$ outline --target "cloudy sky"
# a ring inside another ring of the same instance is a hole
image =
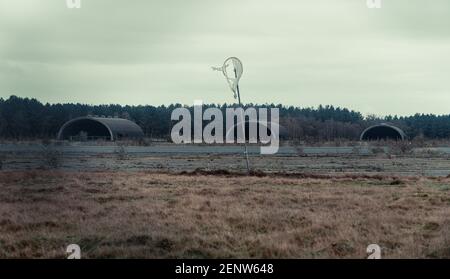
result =
[[[382,0],[382,9],[367,9],[366,0],[145,0],[82,0],[82,9],[67,9],[66,0],[0,0],[0,98],[12,95],[37,98],[44,102],[77,102],[93,104],[113,103],[128,104],[163,104],[176,103],[193,104],[194,100],[200,99],[207,103],[233,103],[232,95],[221,73],[211,71],[211,66],[220,66],[228,56],[237,56],[244,62],[244,75],[240,83],[244,102],[263,103],[279,103],[304,107],[331,104],[377,115],[427,113],[450,114],[450,0]]]

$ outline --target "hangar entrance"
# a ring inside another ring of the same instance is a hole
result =
[[[385,124],[379,124],[381,125],[377,125],[367,128],[361,135],[360,140],[365,141],[389,140],[403,140],[407,139],[405,134],[402,130],[397,127],[391,125]]]
[[[83,119],[75,121],[69,123],[63,128],[59,139],[66,140],[76,141],[99,140],[113,140],[112,136],[108,128],[103,124],[99,122],[92,119]]]

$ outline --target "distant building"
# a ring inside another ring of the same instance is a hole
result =
[[[360,137],[361,142],[362,141],[385,140],[405,140],[406,138],[406,134],[399,128],[389,124],[385,123],[380,123],[382,124],[375,125],[370,127],[363,131]]]
[[[58,135],[58,140],[74,140],[78,141],[95,140],[105,140],[112,141],[129,138],[130,139],[143,138],[144,134],[141,128],[135,123],[126,119],[89,116],[85,117],[80,117],[69,121],[60,128]]]

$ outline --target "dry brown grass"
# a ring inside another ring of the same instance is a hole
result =
[[[86,258],[365,258],[367,245],[377,243],[382,247],[385,258],[450,258],[450,179],[355,177],[285,177],[281,175],[236,176],[232,174],[212,175],[201,173],[179,175],[162,173],[76,172],[30,171],[26,172],[0,172],[0,258],[64,258],[67,244],[76,243],[82,247],[82,256]]]

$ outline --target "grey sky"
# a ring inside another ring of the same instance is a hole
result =
[[[379,115],[425,113],[449,114],[450,107],[450,0],[384,0],[382,9],[367,9],[366,0],[222,0],[131,0],[82,0],[82,9],[67,9],[65,0],[0,0],[0,97],[7,97],[12,94],[37,98],[44,102],[62,102],[140,104],[163,104],[176,103],[193,104],[194,100],[201,99],[208,103],[229,103],[234,101],[223,77],[217,72],[212,72],[210,66],[220,66],[228,56],[238,56],[244,62],[244,74],[241,85],[244,102],[263,103],[281,103],[286,105],[309,106],[332,104]]]

